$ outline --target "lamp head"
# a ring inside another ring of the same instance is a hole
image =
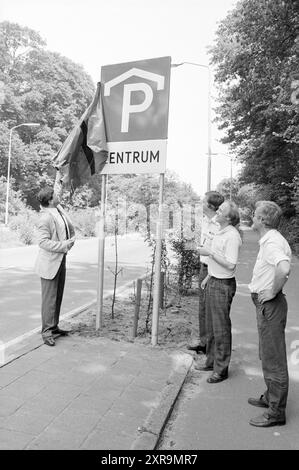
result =
[[[180,66],[185,64],[184,63],[184,62],[180,63],[173,63],[172,62],[171,67],[175,68]]]

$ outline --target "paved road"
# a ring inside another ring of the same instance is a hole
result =
[[[0,341],[6,342],[19,336],[39,326],[40,322],[40,280],[33,271],[33,266],[38,248],[36,246],[0,249]],[[97,283],[98,249],[98,238],[91,238],[83,240],[77,240],[73,248],[67,256],[67,278],[62,308],[62,314],[96,299]],[[145,273],[149,260],[150,250],[144,243],[141,237],[129,236],[120,237],[118,244],[120,266],[124,268],[118,279],[118,288]],[[105,255],[105,272],[104,293],[110,291],[113,287],[113,276],[109,268],[113,269],[115,256],[114,237],[107,237]]]
[[[251,418],[262,413],[261,409],[251,406],[247,402],[248,397],[259,396],[264,390],[264,383],[258,353],[258,341],[256,327],[255,313],[247,287],[258,248],[256,235],[252,232],[246,232],[237,273],[238,286],[237,293],[232,305],[233,349],[229,380],[216,384],[208,384],[206,380],[210,373],[192,370],[178,402],[166,427],[159,449],[186,449],[210,450],[233,449],[299,449],[298,431],[299,427],[299,318],[298,313],[299,259],[293,259],[291,276],[284,290],[287,296],[289,308],[286,337],[290,382],[287,412],[287,425],[265,429],[254,428],[247,423]],[[200,362],[204,363],[204,356],[201,356]]]

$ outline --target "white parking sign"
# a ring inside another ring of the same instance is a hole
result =
[[[166,152],[168,120],[170,71],[171,57],[159,58],[106,66],[102,67],[101,80],[103,88],[103,107],[105,119],[108,150],[107,162],[101,173],[106,174],[139,173],[164,173],[166,169]]]

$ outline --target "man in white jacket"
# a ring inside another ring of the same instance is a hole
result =
[[[73,225],[70,219],[59,204],[59,199],[51,187],[45,187],[39,191],[37,197],[41,206],[41,216],[38,227],[38,237],[39,251],[35,265],[35,271],[41,278],[41,285],[42,303],[41,307],[42,325],[42,336],[45,344],[49,346],[55,346],[54,334],[67,335],[66,331],[62,330],[58,327],[61,304],[64,290],[66,271],[66,254],[72,247],[75,241],[74,237],[75,233]]]

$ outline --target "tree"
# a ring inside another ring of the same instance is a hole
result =
[[[9,131],[13,126],[26,122],[40,122],[40,128],[21,127],[13,132],[11,172],[15,182],[15,188],[21,190],[29,204],[35,207],[34,195],[38,187],[45,182],[53,182],[55,172],[52,165],[52,159],[72,128],[89,104],[93,96],[95,88],[93,82],[80,65],[57,53],[45,50],[46,43],[36,31],[7,21],[0,23],[0,79],[4,84],[4,99],[1,103],[0,110],[0,175],[7,175],[7,162]]]
[[[230,198],[237,203],[237,197],[240,186],[238,179],[232,178],[225,178],[219,182],[216,188],[216,190],[222,194],[225,199],[230,199]]]
[[[10,214],[14,215],[26,209],[26,205],[23,200],[20,191],[16,191],[12,189],[9,192],[9,210]],[[7,183],[4,177],[0,176],[0,215],[1,213],[0,223],[4,223],[5,212],[6,206],[6,199]]]
[[[287,217],[293,216],[295,212],[292,202],[293,193],[289,185],[298,171],[299,116],[297,100],[291,99],[294,76],[297,72],[297,62],[299,10],[298,0],[241,0],[225,19],[221,22],[217,32],[215,45],[210,49],[212,61],[216,68],[215,80],[219,87],[220,105],[217,110],[219,126],[227,132],[223,141],[229,144],[243,164],[241,182],[267,186],[269,197],[282,206]]]

